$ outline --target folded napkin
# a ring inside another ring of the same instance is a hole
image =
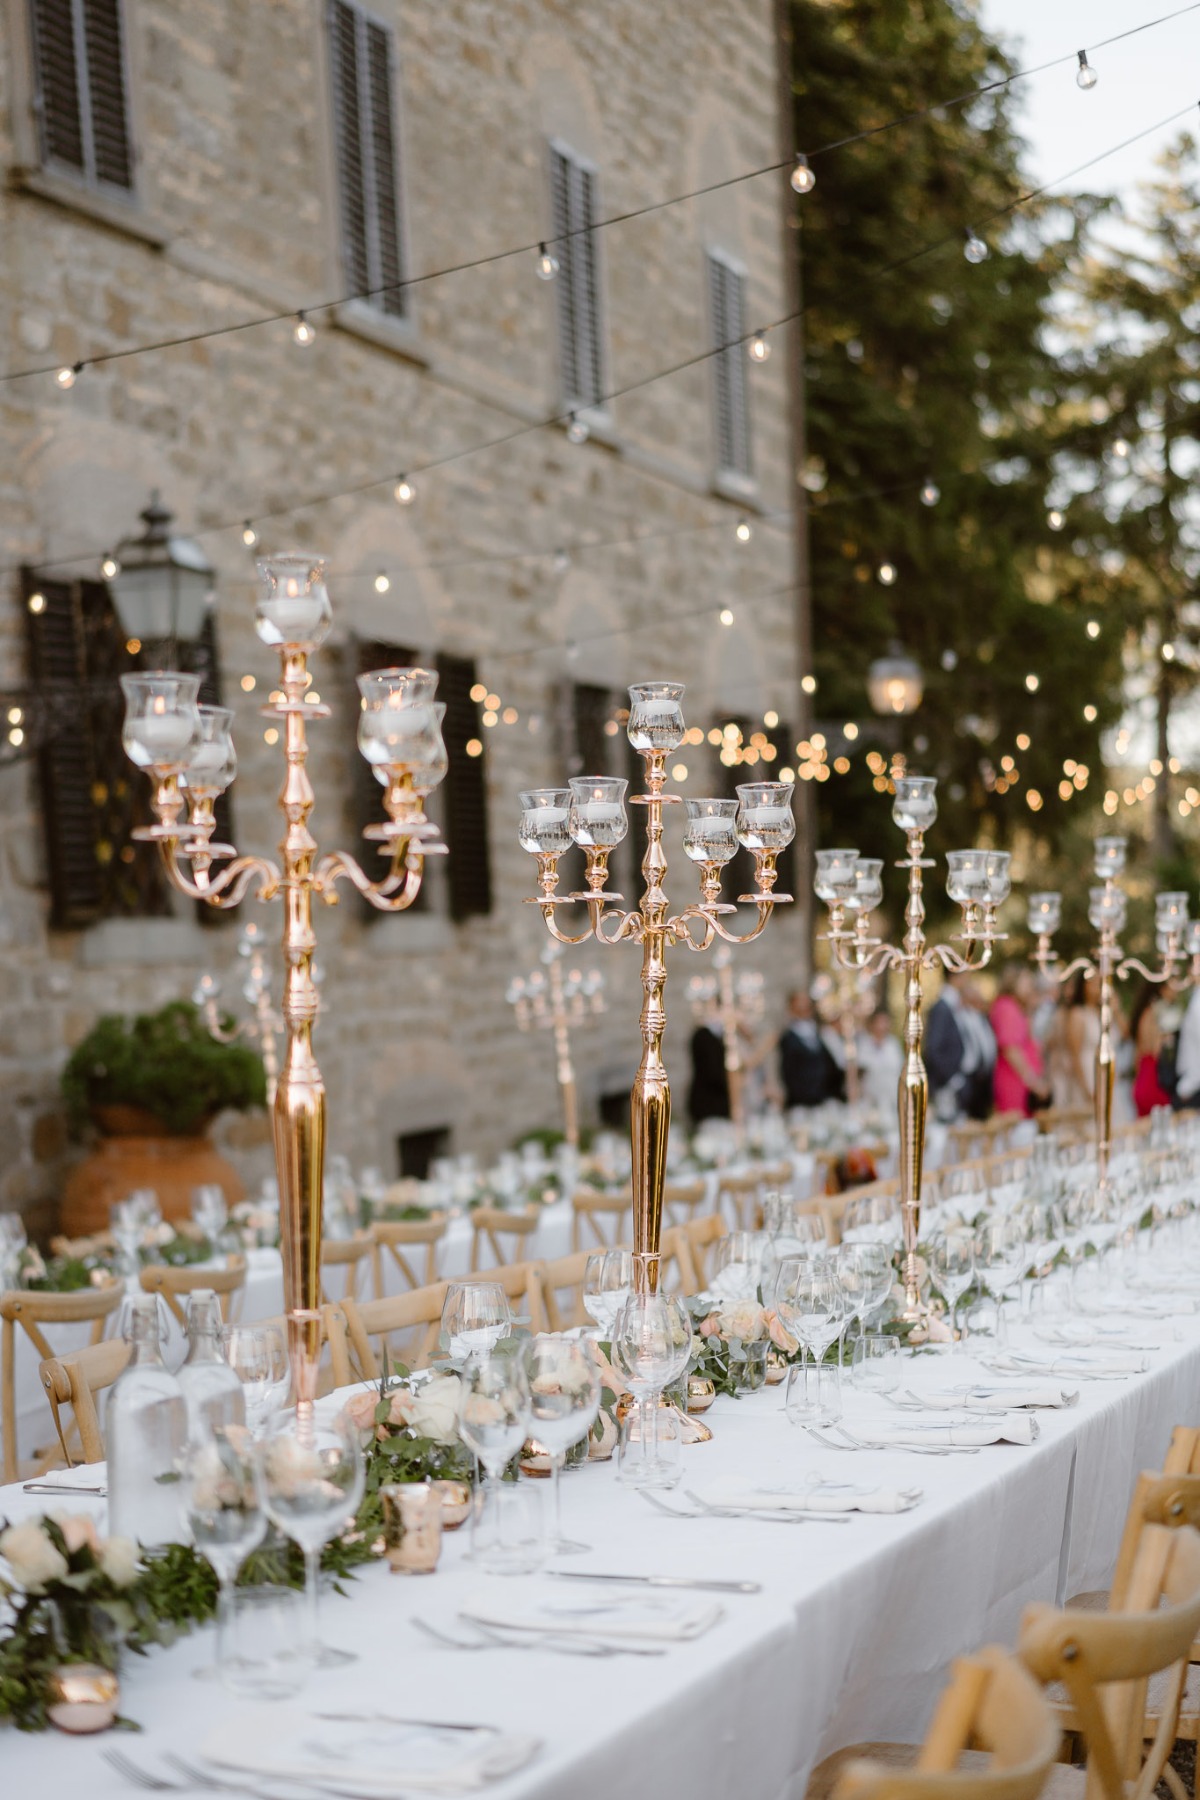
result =
[[[1145,1354],[1126,1349],[1105,1346],[1092,1351],[1080,1348],[1067,1350],[1052,1360],[1020,1351],[1002,1351],[989,1360],[989,1365],[994,1371],[1046,1377],[1068,1376],[1080,1379],[1115,1379],[1146,1371],[1149,1365]]]
[[[276,1705],[238,1709],[202,1747],[205,1760],[225,1771],[318,1786],[322,1792],[337,1791],[384,1800],[400,1800],[414,1793],[452,1795],[470,1793],[525,1767],[541,1746],[538,1740],[514,1734],[438,1730],[435,1726],[408,1725],[364,1709],[360,1718],[321,1719],[317,1702],[309,1712],[282,1710]]]
[[[1023,1445],[1032,1444],[1039,1435],[1038,1421],[1031,1413],[1018,1411],[999,1415],[990,1420],[960,1419],[937,1422],[908,1423],[893,1417],[847,1422],[844,1428],[853,1438],[870,1447],[921,1448],[976,1447],[1005,1442]]]
[[[908,1403],[932,1410],[966,1410],[974,1412],[1000,1412],[1019,1409],[1060,1408],[1076,1404],[1079,1398],[1078,1389],[1070,1390],[1058,1384],[1029,1382],[990,1387],[985,1385],[960,1387],[956,1389],[924,1391],[908,1390],[894,1397],[901,1408]]]
[[[603,1592],[597,1591],[525,1598],[482,1595],[460,1611],[461,1618],[505,1631],[536,1636],[578,1636],[594,1640],[683,1642],[703,1635],[725,1615],[723,1607],[704,1597],[661,1590],[643,1593],[612,1595]]]
[[[95,1499],[107,1493],[107,1464],[102,1462],[67,1468],[56,1468],[48,1471],[42,1476],[28,1478],[28,1485],[37,1489],[48,1498],[52,1489],[68,1495],[79,1490],[99,1489],[99,1495],[85,1492],[81,1497]]]
[[[705,1505],[751,1511],[830,1512],[897,1513],[909,1510],[923,1498],[923,1491],[917,1488],[901,1489],[817,1480],[806,1483],[755,1484],[736,1475],[719,1479],[693,1492]]]

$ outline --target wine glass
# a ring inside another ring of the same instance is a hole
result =
[[[633,1257],[627,1249],[597,1250],[588,1256],[582,1289],[583,1306],[599,1329],[600,1338],[610,1340],[617,1315],[633,1290]]]
[[[711,1292],[724,1299],[756,1299],[762,1274],[764,1257],[770,1250],[771,1241],[768,1233],[737,1230],[728,1233],[714,1244],[709,1285]]]
[[[678,1464],[659,1459],[657,1448],[659,1435],[652,1414],[658,1408],[663,1391],[686,1372],[692,1353],[693,1339],[691,1320],[685,1304],[677,1295],[637,1292],[631,1294],[614,1324],[611,1347],[613,1365],[630,1390],[641,1413],[636,1430],[626,1433],[631,1450],[636,1445],[640,1454],[621,1460],[620,1476],[623,1481],[640,1486],[673,1486],[678,1478]]]
[[[958,1302],[974,1282],[976,1270],[976,1242],[974,1234],[965,1227],[950,1227],[933,1239],[929,1247],[930,1271],[934,1284],[950,1304],[951,1351],[961,1346],[965,1328],[959,1327],[960,1336],[956,1336]]]
[[[782,1261],[776,1279],[774,1295],[775,1309],[782,1323],[801,1346],[802,1362],[790,1372],[786,1405],[789,1418],[797,1422],[827,1416],[830,1408],[822,1404],[820,1368],[827,1350],[839,1333],[843,1301],[832,1261],[822,1258],[788,1257]],[[808,1372],[810,1356],[817,1371],[810,1391]]]
[[[976,1262],[979,1273],[996,1306],[996,1344],[1007,1343],[1007,1325],[1004,1310],[1004,1304],[1008,1289],[1021,1279],[1027,1261],[1024,1234],[1019,1222],[1010,1216],[999,1216],[985,1222],[978,1233],[976,1248]]]
[[[454,1362],[464,1362],[474,1355],[491,1352],[508,1331],[512,1318],[501,1283],[484,1281],[458,1281],[450,1284],[442,1310],[439,1341]]]
[[[520,1532],[506,1532],[507,1501],[516,1494],[516,1484],[504,1484],[502,1477],[506,1465],[521,1448],[531,1428],[531,1398],[526,1366],[520,1357],[480,1353],[468,1362],[461,1376],[459,1436],[484,1466],[485,1476],[477,1506],[472,1515],[472,1560],[489,1573],[529,1573],[534,1566]]]
[[[322,1546],[336,1536],[354,1515],[363,1495],[365,1475],[359,1432],[342,1412],[325,1423],[314,1418],[308,1409],[293,1409],[275,1418],[259,1448],[264,1507],[270,1520],[299,1546],[304,1558],[307,1625],[302,1652],[315,1667],[336,1667],[357,1659],[354,1654],[322,1644],[319,1633],[318,1608],[319,1559]]]
[[[291,1372],[283,1331],[273,1326],[227,1326],[221,1332],[221,1344],[226,1360],[242,1382],[247,1424],[253,1436],[261,1437],[270,1418],[287,1399]]]
[[[193,1222],[215,1248],[227,1222],[228,1212],[224,1192],[218,1183],[206,1183],[193,1188],[191,1195],[191,1213]]]
[[[567,1539],[562,1532],[560,1475],[567,1451],[591,1430],[600,1405],[600,1376],[589,1344],[559,1334],[542,1333],[535,1336],[525,1350],[531,1405],[529,1430],[550,1455],[552,1483],[553,1535],[548,1548],[558,1554],[585,1552],[589,1546]]]
[[[244,1426],[216,1426],[204,1438],[189,1445],[182,1468],[182,1515],[193,1544],[209,1563],[218,1579],[215,1661],[212,1666],[194,1671],[199,1678],[218,1678],[228,1687],[238,1665],[229,1653],[235,1606],[235,1583],[240,1566],[266,1535],[267,1519],[263,1506],[261,1480],[252,1442]]]

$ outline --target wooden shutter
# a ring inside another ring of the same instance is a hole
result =
[[[564,405],[585,407],[602,404],[604,392],[604,361],[597,232],[598,198],[596,175],[569,151],[555,144],[550,147],[550,174],[553,250],[560,264],[557,288],[561,374]]]
[[[790,725],[781,722],[767,733],[777,752],[775,759],[761,769],[761,778],[765,780],[778,780],[780,766],[787,766],[789,760],[789,748],[794,752],[795,739]],[[777,891],[797,896],[797,882],[800,876],[797,860],[797,845],[794,839],[777,858],[778,879],[776,885]],[[797,795],[793,792],[793,809],[797,816],[797,829],[800,823],[799,812],[796,806]]]
[[[133,159],[129,131],[125,49],[121,0],[31,0],[35,108],[39,123],[42,157],[49,164],[67,167],[94,186],[128,191],[133,188]]]
[[[708,253],[709,299],[712,346],[718,352],[712,359],[714,375],[714,408],[717,470],[750,478],[752,464],[745,347],[741,340],[745,330],[745,278],[719,254]]]
[[[329,0],[328,23],[343,265],[354,294],[390,315],[401,317],[407,313],[403,265],[392,31],[347,0]]]
[[[443,730],[450,765],[443,786],[448,854],[445,860],[450,915],[456,922],[492,912],[486,776],[483,754],[472,756],[467,753],[468,742],[485,740],[478,704],[470,698],[477,679],[475,660],[443,654],[438,657],[439,697],[447,704]]]
[[[350,848],[368,875],[376,880],[385,867],[378,844],[361,836],[366,827],[383,822],[386,816],[382,804],[384,790],[357,745],[357,730],[361,698],[356,684],[352,683],[347,710],[350,723],[351,740],[348,748],[353,772],[352,810],[354,838]],[[352,661],[355,674],[386,668],[414,666],[419,659],[412,648],[378,640],[357,640]],[[429,907],[428,873],[432,865],[432,858],[417,897],[409,911],[427,911]],[[364,920],[375,921],[385,916],[355,891],[354,897]]]

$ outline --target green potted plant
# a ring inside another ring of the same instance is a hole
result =
[[[108,1224],[108,1205],[137,1186],[155,1188],[166,1218],[187,1217],[191,1188],[209,1181],[221,1186],[231,1206],[244,1196],[244,1187],[231,1166],[213,1147],[206,1133],[217,1113],[228,1108],[242,1111],[266,1105],[265,1075],[260,1057],[246,1045],[217,1042],[208,1031],[196,1006],[175,1000],[156,1012],[134,1016],[103,1015],[75,1049],[63,1069],[60,1083],[73,1133],[82,1137],[90,1124],[101,1139],[72,1173],[65,1187],[62,1227],[68,1233],[93,1231]]]

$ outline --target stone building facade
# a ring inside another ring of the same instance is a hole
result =
[[[504,990],[544,949],[528,857],[516,846],[517,790],[561,778],[602,735],[614,773],[628,773],[615,713],[630,679],[671,675],[688,683],[688,719],[706,732],[738,720],[746,738],[777,714],[778,771],[798,704],[787,355],[697,360],[715,341],[786,314],[784,185],[778,172],[602,227],[601,221],[781,160],[772,1],[508,0],[278,0],[250,7],[236,0],[4,0],[0,68],[3,366],[0,388],[0,686],[23,712],[0,772],[0,1143],[0,1205],[51,1205],[67,1159],[55,1079],[67,1051],[103,1010],[134,1011],[189,992],[201,969],[234,970],[237,921],[203,926],[183,901],[169,918],[109,917],[64,930],[53,922],[43,754],[48,733],[90,729],[86,719],[40,717],[30,678],[29,595],[47,580],[98,582],[100,553],[130,532],[153,487],[213,563],[223,696],[237,713],[236,837],[242,850],[275,845],[281,760],[256,709],[272,685],[272,657],[253,635],[254,555],[299,544],[327,555],[337,627],[314,667],[334,719],[313,725],[314,829],[323,846],[352,846],[359,825],[352,680],[366,643],[474,665],[486,817],[462,854],[485,858],[487,899],[453,918],[446,868],[436,870],[423,911],[371,920],[350,900],[318,918],[324,1004],[317,1044],[330,1095],[331,1148],[396,1173],[399,1138],[433,1130],[485,1155],[558,1114],[549,1039],[515,1034]],[[586,947],[571,962],[605,970],[609,1011],[575,1043],[586,1118],[629,1084],[638,1054],[638,954]],[[670,1052],[682,1108],[690,1017],[683,989],[703,964],[680,949],[672,957]],[[799,922],[781,914],[753,955],[780,994],[800,954]],[[687,794],[774,771],[723,768],[708,741],[683,753]],[[268,315],[276,322],[124,358],[120,351]],[[248,1176],[266,1163],[266,1129],[238,1122]],[[558,424],[478,446],[574,408],[589,430],[579,444]],[[672,898],[695,890],[672,822]],[[533,245],[546,239],[562,266],[554,280],[538,280]],[[17,1114],[33,1120],[33,1164],[18,1156]],[[398,472],[414,470],[412,504],[393,498]],[[299,308],[316,331],[307,348],[293,338]],[[85,362],[69,387],[52,371]]]

